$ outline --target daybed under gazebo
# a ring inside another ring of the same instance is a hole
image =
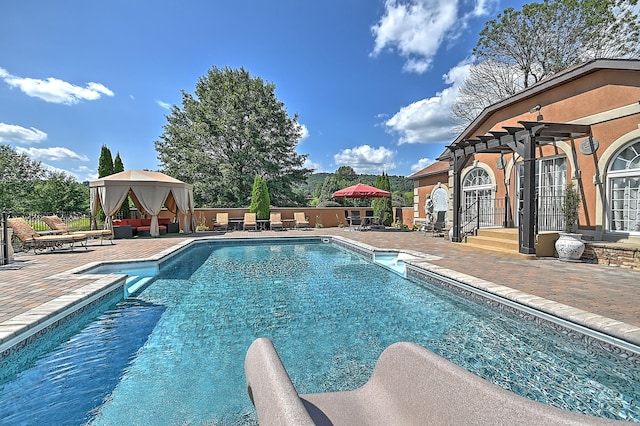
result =
[[[90,190],[91,212],[94,218],[101,206],[106,216],[105,225],[106,229],[112,229],[112,219],[128,196],[132,199],[135,206],[143,213],[151,216],[150,235],[159,236],[158,216],[163,206],[176,215],[180,212],[184,218],[182,229],[186,233],[191,232],[190,220],[194,218],[193,186],[159,172],[139,170],[128,170],[98,179],[89,183]]]

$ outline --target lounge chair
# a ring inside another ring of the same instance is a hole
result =
[[[308,228],[310,227],[309,222],[306,218],[304,212],[294,212],[294,218],[296,229],[304,228]]]
[[[228,213],[218,213],[217,212],[215,221],[213,225],[215,231],[216,230],[222,230],[227,231],[228,227],[229,220],[229,216]]]
[[[283,223],[281,219],[281,213],[270,213],[270,230],[284,230]]]
[[[256,213],[245,213],[244,216],[243,226],[243,230],[245,230],[252,229],[257,231],[257,222]]]
[[[87,235],[81,234],[53,235],[41,236],[28,223],[24,218],[11,218],[7,220],[7,226],[12,228],[16,237],[20,239],[27,251],[33,249],[35,253],[51,250],[61,247],[65,244],[69,244],[72,251],[75,244],[79,244],[86,248]]]
[[[81,234],[86,235],[88,239],[93,238],[99,238],[102,246],[103,239],[108,239],[113,245],[113,232],[110,230],[95,230],[85,231],[79,232],[70,230],[66,224],[56,215],[50,216],[44,216],[42,219],[52,230],[61,232],[57,235],[76,235]]]

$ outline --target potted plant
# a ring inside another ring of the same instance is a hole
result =
[[[579,261],[585,249],[585,245],[582,239],[582,235],[574,232],[578,222],[578,216],[580,205],[580,198],[578,192],[570,182],[566,188],[562,210],[565,227],[565,232],[559,232],[559,238],[554,244],[560,260],[567,261]]]

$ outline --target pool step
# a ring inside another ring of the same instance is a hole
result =
[[[141,288],[150,281],[154,277],[146,276],[129,276],[126,281],[125,292],[125,297],[135,293],[135,292]]]
[[[406,278],[406,266],[404,260],[412,260],[416,257],[406,253],[398,252],[375,252],[373,259],[374,263],[379,265],[393,272]]]

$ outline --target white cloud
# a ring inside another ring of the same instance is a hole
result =
[[[72,177],[81,182],[80,179],[78,175],[70,171],[53,166],[45,163],[41,163],[42,168],[47,171],[51,172],[60,173],[64,173]]]
[[[84,155],[78,154],[64,147],[42,148],[25,148],[19,147],[15,150],[19,153],[25,154],[35,160],[42,161],[40,160],[59,161],[69,160],[74,161],[89,161],[89,158]]]
[[[404,68],[407,71],[422,73],[430,68],[433,58],[448,32],[456,26],[458,6],[456,1],[448,0],[412,0],[408,1],[392,0],[385,0],[385,13],[377,24],[371,28],[375,38],[375,44],[372,56],[377,55],[386,48],[391,49],[395,48],[402,57],[407,58]]]
[[[308,138],[310,134],[307,127],[303,124],[298,124],[298,125],[300,128],[301,132],[301,136],[298,142],[299,143],[303,142],[304,140]]]
[[[29,96],[39,98],[47,102],[72,105],[85,100],[98,100],[102,95],[111,96],[115,95],[112,91],[102,84],[93,82],[86,83],[84,87],[78,86],[72,84],[56,78],[50,77],[45,80],[21,77],[12,75],[0,67],[0,77],[11,87],[16,87]]]
[[[98,179],[98,174],[96,170],[89,169],[88,167],[82,166],[78,168],[70,170],[59,168],[45,163],[41,163],[42,167],[46,170],[50,172],[64,173],[76,179],[80,183],[87,181],[93,181]]]
[[[420,158],[417,163],[411,166],[411,171],[415,173],[416,172],[423,169],[432,164],[436,161],[433,160],[428,158]]]
[[[319,173],[324,171],[322,165],[318,163],[313,162],[307,158],[304,163],[303,166],[304,168],[313,169],[315,173]]]
[[[451,115],[451,110],[458,93],[458,89],[468,74],[469,66],[469,61],[465,60],[453,68],[443,76],[443,80],[450,86],[439,92],[435,96],[417,101],[401,108],[395,115],[384,123],[391,133],[400,135],[399,144],[412,143],[440,143],[452,139],[453,133],[454,121]]]
[[[481,17],[486,16],[491,14],[499,2],[496,0],[476,0],[474,3],[474,7],[468,15],[472,17]]]
[[[23,127],[4,123],[0,123],[0,142],[12,142],[29,144],[34,143],[39,143],[47,139],[47,133],[33,127],[27,129]]]
[[[423,73],[431,68],[433,59],[443,42],[458,38],[462,30],[466,28],[469,19],[490,15],[498,0],[463,1],[459,0],[385,0],[385,12],[377,24],[371,28],[375,41],[374,48],[371,55],[375,56],[386,49],[397,51],[400,56],[406,59],[403,69],[408,72]]]
[[[350,149],[346,149],[334,155],[334,161],[339,166],[345,165],[350,166],[359,174],[378,174],[384,171],[394,170],[397,167],[393,161],[396,153],[384,147],[374,148],[367,145],[363,145]]]
[[[98,174],[96,169],[92,169],[86,166],[80,166],[72,170],[73,174],[77,177],[80,182],[98,180]]]
[[[158,100],[156,100],[156,103],[161,107],[167,110],[170,110],[171,108],[171,104]]]

